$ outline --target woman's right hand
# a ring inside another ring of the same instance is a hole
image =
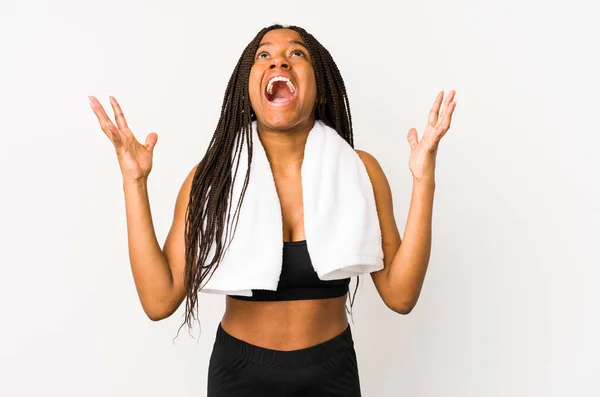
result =
[[[158,138],[157,133],[150,133],[146,138],[145,145],[140,144],[136,139],[128,126],[123,113],[116,99],[111,96],[110,101],[115,117],[116,125],[112,122],[97,98],[89,96],[90,104],[99,121],[101,128],[114,145],[117,155],[124,182],[137,182],[146,180],[152,168],[152,160],[153,150]]]

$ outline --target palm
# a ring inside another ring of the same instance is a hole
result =
[[[111,103],[115,116],[116,126],[110,119],[99,102],[95,97],[90,97],[90,104],[99,121],[104,132],[114,145],[123,177],[129,180],[139,180],[147,177],[152,168],[152,153],[157,140],[157,136],[154,132],[147,136],[145,145],[143,145],[137,140],[128,126],[122,111],[117,101],[111,97]]]
[[[452,101],[456,91],[451,91],[448,95],[440,114],[440,109],[443,98],[443,90],[438,95],[429,114],[427,125],[419,142],[416,128],[410,128],[407,138],[410,146],[411,152],[409,159],[409,167],[414,177],[418,179],[429,179],[433,178],[438,145],[441,139],[449,129],[453,112],[457,103]]]
[[[122,147],[117,148],[117,154],[121,161],[124,171],[129,172],[138,176],[145,176],[151,171],[152,165],[152,155],[133,135],[129,129],[123,129],[122,131],[125,136]]]

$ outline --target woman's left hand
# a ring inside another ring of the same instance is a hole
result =
[[[409,161],[409,167],[414,179],[418,181],[434,182],[435,165],[438,145],[440,140],[449,129],[453,112],[457,103],[453,101],[455,90],[449,92],[444,103],[444,106],[440,114],[440,109],[444,94],[442,90],[438,95],[430,112],[427,125],[419,142],[417,131],[414,127],[410,129],[407,137],[411,150]]]

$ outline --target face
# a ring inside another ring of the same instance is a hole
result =
[[[302,39],[298,33],[289,29],[276,29],[268,32],[264,35],[255,56],[249,79],[249,95],[252,107],[259,123],[270,129],[277,130],[287,130],[311,125],[314,120],[314,111],[316,95],[316,81],[311,57]]]

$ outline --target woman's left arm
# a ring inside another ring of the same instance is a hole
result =
[[[365,165],[373,186],[382,235],[382,246],[384,254],[384,269],[370,274],[379,294],[387,306],[396,313],[407,314],[415,307],[422,288],[430,257],[433,201],[435,186],[435,163],[439,141],[449,129],[452,115],[456,104],[453,100],[456,91],[451,91],[447,97],[441,113],[440,109],[443,98],[443,91],[438,94],[429,116],[427,125],[419,142],[416,128],[410,128],[407,138],[411,149],[409,168],[413,176],[413,187],[409,211],[402,241],[394,218],[391,188],[381,167],[375,158],[367,152],[355,150]]]

